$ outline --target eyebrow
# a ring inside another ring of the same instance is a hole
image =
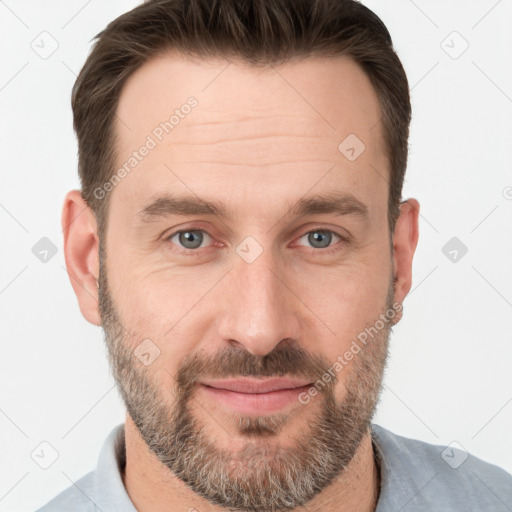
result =
[[[170,216],[178,216],[201,215],[215,216],[226,220],[235,217],[234,212],[222,203],[213,201],[208,201],[192,196],[175,196],[167,194],[156,198],[138,212],[137,217],[143,222],[150,222],[159,218]],[[298,217],[318,214],[355,215],[367,220],[369,216],[369,211],[367,206],[353,195],[348,193],[328,193],[300,199],[287,208],[287,215],[293,215]]]

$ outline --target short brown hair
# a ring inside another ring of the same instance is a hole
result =
[[[390,167],[389,180],[388,223],[392,236],[398,213],[407,161],[409,128],[411,113],[408,83],[404,69],[393,47],[390,35],[384,24],[371,10],[354,0],[149,0],[114,20],[95,37],[96,41],[74,85],[72,92],[72,106],[78,143],[79,174],[84,198],[96,215],[100,239],[106,231],[109,200],[96,197],[94,191],[108,181],[115,171],[116,160],[114,122],[122,88],[128,77],[150,58],[173,48],[188,56],[204,58],[220,56],[242,60],[255,66],[277,64],[302,57],[348,55],[358,63],[370,79],[380,101],[386,152]]]

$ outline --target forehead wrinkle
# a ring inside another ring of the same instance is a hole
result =
[[[179,164],[179,166],[195,165],[197,164],[206,165],[210,167],[220,166],[224,167],[228,166],[242,168],[253,168],[264,169],[271,168],[275,166],[280,166],[281,168],[285,165],[292,165],[313,164],[317,165],[332,164],[332,160],[327,159],[325,160],[314,159],[316,160],[303,159],[297,160],[283,159],[285,160],[268,162],[264,164],[260,163],[251,163],[247,161],[236,162],[236,161],[202,160],[185,161],[175,160],[172,164]]]

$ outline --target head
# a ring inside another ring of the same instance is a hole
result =
[[[212,504],[248,510],[295,507],[306,503],[347,469],[368,429],[378,400],[392,326],[401,318],[401,305],[410,288],[412,260],[418,237],[418,201],[400,199],[406,165],[410,107],[407,80],[384,24],[371,11],[355,1],[278,1],[260,2],[164,0],[149,1],[113,21],[100,35],[76,82],[72,99],[82,190],[69,192],[63,210],[66,261],[83,315],[91,323],[103,326],[112,370],[128,412],[145,442],[164,466]],[[212,397],[203,385],[206,380],[243,376],[258,378],[286,376],[309,383],[298,399],[270,413],[243,413]]]

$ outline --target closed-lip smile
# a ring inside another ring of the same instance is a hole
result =
[[[263,379],[245,378],[214,379],[199,381],[200,389],[207,394],[209,398],[226,406],[230,409],[245,414],[261,415],[279,411],[289,405],[300,404],[299,395],[307,390],[313,383],[301,379],[280,377]]]
[[[279,390],[302,388],[312,383],[303,380],[286,378],[272,378],[264,380],[258,379],[239,378],[237,379],[205,380],[201,381],[201,384],[218,389],[222,389],[233,392],[254,394],[259,393],[266,393]]]

